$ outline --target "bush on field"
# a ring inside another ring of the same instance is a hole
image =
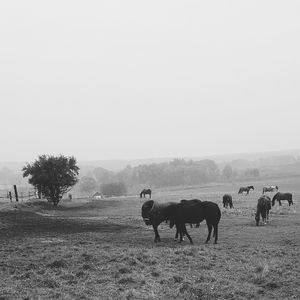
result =
[[[107,183],[101,184],[100,188],[103,195],[106,196],[117,196],[126,195],[127,193],[127,189],[126,185],[122,182],[110,182],[112,183]]]

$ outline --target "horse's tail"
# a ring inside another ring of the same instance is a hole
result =
[[[218,221],[216,223],[218,224],[221,218],[221,211],[218,205],[217,206],[217,217],[216,221]]]

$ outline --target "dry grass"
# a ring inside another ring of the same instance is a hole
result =
[[[294,192],[295,205],[289,208],[285,202],[281,208],[277,206],[271,210],[270,220],[266,226],[255,227],[254,211],[263,183],[252,183],[258,188],[247,197],[237,195],[238,185],[219,185],[201,188],[176,189],[155,191],[154,198],[161,201],[179,200],[183,198],[197,198],[217,202],[220,206],[223,193],[232,193],[235,208],[231,210],[222,210],[222,217],[220,225],[219,244],[204,244],[207,233],[205,222],[198,228],[188,229],[196,245],[192,246],[186,242],[179,244],[173,241],[174,232],[165,224],[160,225],[161,243],[155,244],[153,230],[143,224],[140,214],[142,200],[137,198],[103,200],[90,202],[84,200],[62,203],[61,207],[56,208],[41,202],[19,205],[17,209],[5,209],[0,212],[0,233],[1,245],[0,268],[1,280],[0,299],[172,299],[296,299],[300,293],[298,277],[300,270],[299,260],[300,190],[300,178],[277,181],[282,190]]]

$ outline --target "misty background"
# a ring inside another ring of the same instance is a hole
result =
[[[1,110],[0,185],[25,184],[20,174],[21,166],[43,154],[60,154],[76,156],[81,166],[80,176],[93,178],[99,186],[103,174],[111,180],[125,179],[128,186],[158,185],[154,178],[170,178],[164,185],[184,184],[198,184],[219,180],[233,180],[298,172],[300,143],[298,138],[300,133],[299,102],[300,58],[300,3],[296,1],[250,1],[218,1],[206,3],[195,1],[152,1],[148,3],[137,1],[87,1],[52,1],[48,3],[30,0],[25,2],[20,0],[0,3],[0,92]],[[232,174],[226,177],[222,172],[228,164],[232,170]],[[186,174],[178,179],[178,172]]]

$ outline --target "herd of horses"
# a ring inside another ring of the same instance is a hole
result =
[[[193,223],[199,227],[199,224],[204,220],[206,221],[208,232],[206,243],[210,240],[212,229],[213,231],[214,243],[217,243],[218,237],[218,227],[221,217],[221,212],[219,207],[216,203],[209,201],[202,201],[198,199],[186,200],[184,199],[179,202],[158,203],[157,201],[151,200],[146,201],[142,206],[142,217],[146,225],[152,225],[155,235],[154,242],[160,242],[160,236],[158,232],[158,226],[163,222],[169,222],[169,227],[171,228],[176,227],[175,240],[180,236],[179,242],[182,242],[184,234],[188,238],[191,244],[194,243],[186,228],[186,224],[190,224],[191,228]],[[288,201],[289,206],[293,204],[292,195],[291,193],[285,193],[277,192],[272,199],[264,193],[268,192],[278,191],[278,186],[263,187],[263,193],[259,198],[257,204],[255,216],[256,225],[258,226],[261,218],[264,224],[268,220],[271,207],[274,206],[277,200],[281,207],[281,201],[285,200]],[[223,197],[223,204],[224,208],[233,208],[232,196],[226,193]],[[238,192],[239,195],[246,191],[248,196],[250,189],[254,190],[254,186],[250,186],[246,187],[241,187]],[[151,199],[151,189],[144,189],[140,194],[141,198],[147,194],[148,194]]]

